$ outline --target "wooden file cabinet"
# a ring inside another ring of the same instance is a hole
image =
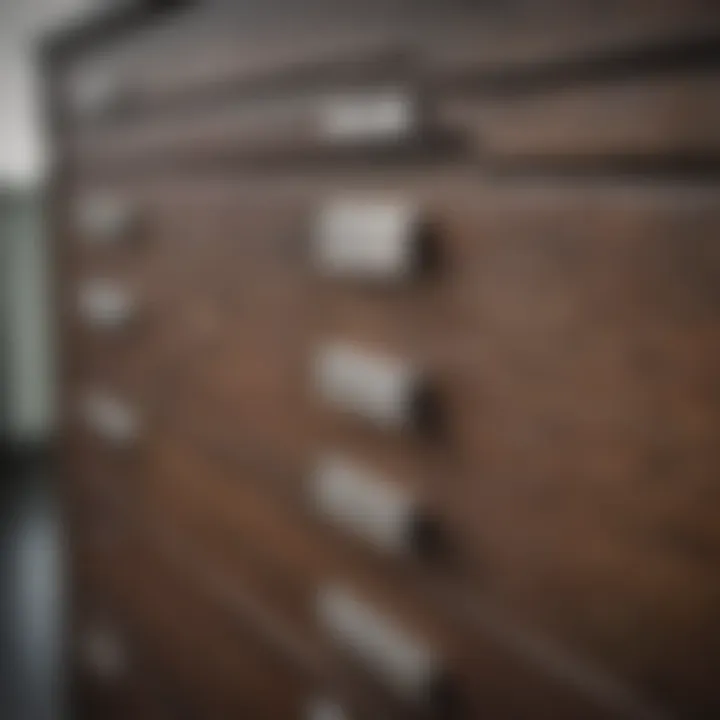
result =
[[[720,15],[712,2],[506,2],[232,2],[126,3],[49,39],[44,52],[54,156],[51,206],[60,344],[62,482],[72,560],[73,616],[71,651],[79,713],[86,717],[208,718],[708,718],[720,711],[719,540],[716,518],[720,459],[720,243]]]

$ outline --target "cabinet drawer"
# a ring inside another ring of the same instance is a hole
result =
[[[313,278],[306,273],[302,256],[310,206],[294,184],[233,182],[219,178],[196,181],[164,180],[147,189],[154,227],[148,250],[152,257],[142,277],[147,319],[143,342],[153,360],[148,393],[159,416],[233,445],[241,433],[248,443],[267,448],[279,435],[291,441],[300,417],[306,339],[312,318],[309,291]]]
[[[151,160],[254,159],[315,156],[415,147],[427,134],[429,122],[417,68],[398,30],[398,15],[385,12],[387,25],[379,35],[368,31],[368,24],[376,31],[382,22],[369,9],[365,20],[351,27],[347,18],[329,24],[327,38],[318,40],[316,25],[311,39],[305,27],[255,33],[253,38],[229,37],[227,27],[193,38],[193,48],[171,64],[167,59],[98,77],[99,69],[87,67],[74,81],[78,88],[104,86],[106,91],[95,93],[107,107],[101,112],[92,112],[69,129],[68,140],[82,164],[140,162]],[[210,52],[198,55],[197,44],[218,42]],[[284,64],[279,59],[294,56],[294,63]],[[119,82],[112,76],[125,73]],[[117,95],[125,100],[120,108]]]
[[[91,122],[99,118],[148,109],[173,109],[230,92],[290,86],[336,78],[366,77],[368,59],[390,57],[402,51],[407,41],[404,30],[406,18],[403,0],[371,0],[360,8],[345,0],[330,7],[321,1],[311,0],[300,7],[290,2],[281,2],[282,10],[225,4],[211,0],[177,9],[157,23],[148,25],[141,33],[130,33],[96,53],[77,58],[69,67],[63,86],[65,102],[76,122]]]
[[[86,432],[82,426],[68,426],[64,429],[62,452],[62,485],[61,489],[62,511],[68,561],[68,571],[73,613],[76,604],[83,604],[86,587],[79,579],[82,574],[82,568],[91,558],[118,551],[136,535],[144,514],[145,490],[135,452],[99,441],[94,435]]]
[[[174,681],[162,665],[153,660],[127,627],[115,617],[107,614],[108,607],[104,606],[100,615],[89,614],[78,619],[73,645],[74,657],[71,699],[73,716],[89,720],[100,718],[141,718],[145,720],[178,720],[197,717],[183,687]],[[92,613],[96,613],[101,609],[96,607]]]
[[[333,664],[324,660],[315,645],[303,645],[307,638],[288,629],[282,618],[247,597],[246,589],[218,571],[212,557],[199,552],[200,546],[193,538],[188,543],[162,518],[149,518],[119,545],[86,552],[76,566],[76,586],[82,590],[76,608],[79,628],[93,627],[92,622],[102,630],[111,630],[119,640],[133,641],[132,654],[122,654],[122,669],[134,672],[141,659],[164,679],[164,694],[178,711],[178,717],[226,717],[229,712],[242,712],[258,718],[303,718],[324,720],[326,713],[348,720],[390,719],[410,720],[410,716],[400,712],[389,715],[388,707]],[[105,687],[122,689],[123,685],[105,673],[95,674]],[[109,665],[106,651],[100,670]]]
[[[471,152],[491,163],[530,167],[544,163],[547,167],[588,169],[594,164],[608,170],[637,169],[642,162],[651,170],[682,163],[687,167],[715,161],[720,151],[720,134],[717,130],[720,107],[715,89],[720,77],[715,69],[663,73],[644,78],[637,77],[562,86],[544,91],[498,93],[484,96],[460,92],[441,101],[440,123],[467,145]]]
[[[71,268],[73,281],[66,289],[63,308],[68,349],[65,367],[69,382],[119,386],[120,390],[141,397],[148,410],[199,388],[194,382],[225,364],[225,377],[235,361],[244,362],[238,353],[246,338],[257,332],[257,345],[288,336],[287,325],[302,331],[304,305],[301,301],[304,279],[296,261],[302,233],[302,205],[286,194],[253,190],[247,183],[236,186],[224,181],[204,184],[165,178],[158,182],[142,182],[133,192],[143,199],[144,234],[142,248],[120,247],[89,248],[73,242]],[[82,290],[100,283],[119,288],[131,298],[135,313],[130,323],[117,327],[99,327],[87,321],[78,304]],[[115,188],[122,196],[124,185]]]
[[[361,11],[347,3],[330,9],[322,3],[298,8],[290,4],[281,12],[259,21],[255,10],[207,2],[185,14],[175,24],[130,38],[73,68],[66,82],[65,97],[75,121],[68,129],[68,142],[79,154],[80,162],[112,164],[158,160],[257,158],[331,154],[415,145],[424,131],[424,112],[413,66],[408,61],[402,2],[365,3]]]
[[[669,2],[658,5],[641,1],[598,6],[561,0],[533,8],[513,1],[500,7],[428,9],[412,20],[418,31],[420,50],[437,91],[439,125],[455,136],[465,151],[491,166],[517,170],[602,169],[606,174],[629,170],[650,173],[675,167],[696,169],[714,161],[718,154],[716,72],[710,59],[720,27],[720,12],[702,3]]]
[[[416,149],[426,133],[425,111],[419,91],[408,82],[391,79],[358,87],[343,87],[291,97],[239,101],[228,107],[205,108],[178,118],[149,118],[133,125],[129,120],[122,126],[86,130],[77,142],[76,150],[83,164],[89,167],[122,165],[128,163],[142,164],[150,161],[227,162],[242,160],[313,159],[336,156],[354,158],[360,153],[385,152],[395,149]]]
[[[439,8],[427,2],[409,20],[430,71],[442,82],[452,82],[454,78],[489,80],[499,87],[503,85],[564,77],[583,77],[589,68],[627,74],[635,64],[661,60],[679,47],[698,46],[712,38],[720,28],[720,16],[715,8],[701,2],[685,2],[678,0],[656,4],[644,0],[614,1],[597,5],[591,2],[567,0],[550,0],[533,6],[516,0],[497,6],[475,6],[462,0],[451,0]],[[628,62],[619,67],[617,62],[627,58]]]
[[[79,580],[87,593],[103,599],[106,605],[99,610],[117,619],[121,626],[127,627],[141,650],[152,653],[155,662],[160,663],[201,717],[225,717],[229,714],[250,713],[254,717],[296,718],[312,694],[314,686],[306,672],[287,661],[259,639],[256,630],[243,624],[213,604],[207,593],[184,571],[182,559],[176,566],[164,562],[151,545],[138,534],[133,538],[109,551],[86,554]]]

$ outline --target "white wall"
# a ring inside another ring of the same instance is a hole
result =
[[[32,184],[42,177],[45,165],[41,125],[38,118],[39,98],[39,85],[36,63],[36,42],[41,33],[78,17],[89,7],[96,4],[98,0],[0,0],[0,182]]]

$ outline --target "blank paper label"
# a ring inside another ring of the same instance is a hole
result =
[[[380,549],[399,553],[411,551],[412,524],[417,512],[416,502],[412,496],[390,482],[380,474],[336,454],[328,454],[319,460],[311,482],[312,501],[316,511],[335,525],[369,542]]]
[[[342,343],[333,343],[322,348],[318,353],[315,365],[315,381],[318,392],[323,400],[339,409],[355,413],[383,427],[401,428],[412,420],[413,402],[420,379],[418,371],[410,365],[396,359],[369,353],[357,345]]]
[[[416,701],[424,699],[439,673],[438,658],[425,643],[410,636],[389,618],[363,602],[341,586],[331,585],[321,589],[318,595],[318,615],[320,623],[336,642],[354,655],[374,673],[402,695]]]
[[[111,281],[96,280],[85,283],[79,293],[78,301],[79,309],[83,317],[92,325],[104,327],[114,327],[126,323],[132,316],[134,309],[134,304],[132,296],[124,287]]]
[[[340,705],[331,700],[324,698],[319,698],[312,701],[308,706],[305,715],[306,720],[351,720],[344,711]]]
[[[395,201],[376,202],[347,199],[340,199],[330,203],[321,211],[313,239],[313,257],[317,270],[323,275],[386,281],[400,281],[410,277],[415,267],[418,235],[418,215],[416,207],[409,202]]]
[[[330,96],[323,101],[320,116],[320,128],[322,136],[337,141],[373,141],[398,140],[410,135],[415,131],[417,123],[417,109],[413,98],[407,92],[396,90],[378,91]]]
[[[105,439],[114,443],[123,445],[131,443],[137,438],[138,430],[138,421],[134,413],[127,407],[110,396],[97,392],[92,392],[87,394],[82,403],[82,410],[87,424],[96,432]]]

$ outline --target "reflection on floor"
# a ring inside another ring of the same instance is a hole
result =
[[[63,599],[62,576],[62,531],[57,504],[53,496],[50,474],[37,463],[14,463],[0,468],[0,716],[5,720],[54,720],[61,716],[62,696],[62,665],[61,661]]]

